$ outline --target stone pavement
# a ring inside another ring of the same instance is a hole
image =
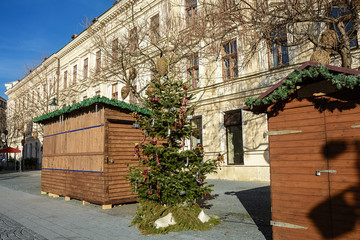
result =
[[[136,210],[136,204],[128,204],[121,206],[117,206],[110,210],[102,210],[100,206],[92,204],[83,206],[79,200],[64,201],[62,197],[56,199],[40,194],[40,171],[33,171],[29,172],[0,174],[0,239],[161,239],[170,239],[174,240],[181,239],[237,239],[253,240],[271,239],[270,214],[270,189],[267,183],[238,182],[234,181],[208,180],[208,182],[215,185],[212,199],[200,203],[207,214],[217,216],[222,220],[221,224],[208,231],[200,232],[189,231],[183,232],[175,232],[164,235],[145,236],[140,234],[135,226],[129,226]]]

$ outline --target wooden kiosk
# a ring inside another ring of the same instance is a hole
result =
[[[126,103],[97,96],[69,106],[34,119],[34,122],[43,124],[43,153],[41,183],[42,192],[78,199],[88,203],[107,205],[131,202],[136,201],[136,195],[130,193],[130,185],[125,178],[128,172],[128,167],[138,163],[134,156],[134,143],[141,141],[142,137],[141,131],[133,127],[134,120],[130,114],[134,111],[148,115],[148,110]]]
[[[319,67],[318,63],[308,62],[300,67],[300,71],[292,73],[262,95],[257,100],[264,99],[263,103],[256,106],[251,110],[258,112],[265,112],[268,116],[268,128],[270,159],[271,194],[273,239],[360,239],[360,88],[359,83],[360,77],[358,71],[326,65]],[[292,90],[286,99],[274,101],[270,99],[285,86],[292,86]],[[292,85],[288,83],[297,78],[301,80]]]

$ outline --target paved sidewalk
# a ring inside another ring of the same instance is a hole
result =
[[[17,229],[18,233],[23,233],[23,237],[0,235],[0,239],[161,239],[232,239],[237,240],[241,239],[250,240],[271,239],[271,229],[269,225],[270,215],[270,189],[268,184],[262,183],[209,180],[214,186],[213,199],[203,202],[202,206],[208,215],[217,215],[223,222],[209,231],[199,232],[190,231],[169,233],[165,235],[142,236],[134,226],[129,226],[136,210],[136,204],[128,204],[116,207],[110,210],[102,210],[100,206],[92,204],[83,206],[80,201],[74,200],[67,202],[61,197],[56,199],[40,194],[40,171],[32,171],[32,172],[0,174],[0,234],[11,229]]]

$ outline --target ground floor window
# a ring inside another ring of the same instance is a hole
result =
[[[191,119],[191,124],[193,128],[196,131],[192,134],[191,139],[191,149],[193,149],[199,145],[199,144],[203,145],[202,134],[202,117],[200,116],[196,116],[198,117],[193,117],[192,121]]]
[[[234,111],[230,111],[225,113],[224,124],[226,128],[227,157],[227,161],[229,165],[242,165],[244,164],[243,153],[243,148],[242,129],[242,125],[241,110],[236,110]]]

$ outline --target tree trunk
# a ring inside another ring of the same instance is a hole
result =
[[[344,26],[343,22],[339,22],[337,25],[338,28],[340,33],[340,40],[339,49],[338,51],[341,57],[342,63],[342,67],[347,68],[351,68],[352,62],[351,50],[350,45],[350,40],[349,36],[346,32],[345,26]]]

